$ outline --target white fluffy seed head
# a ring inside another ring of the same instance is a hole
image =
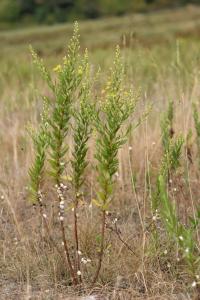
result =
[[[82,258],[81,261],[83,264],[87,264],[87,260],[84,258]]]
[[[77,272],[78,277],[79,276],[81,276],[81,271],[79,269]]]
[[[197,283],[196,281],[193,281],[191,286],[194,287],[196,287]]]

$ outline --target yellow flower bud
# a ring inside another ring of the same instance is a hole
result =
[[[61,72],[62,68],[60,64],[56,66],[53,68],[53,71],[58,73]]]

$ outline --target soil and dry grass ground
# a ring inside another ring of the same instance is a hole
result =
[[[148,103],[152,103],[153,107],[149,116],[130,138],[128,145],[122,148],[119,155],[120,164],[117,189],[110,218],[117,218],[121,237],[133,250],[128,249],[111,230],[107,230],[107,249],[98,285],[93,291],[89,291],[88,286],[84,287],[85,294],[98,295],[99,299],[196,299],[195,290],[191,288],[190,278],[182,265],[176,261],[176,254],[168,250],[168,255],[162,255],[168,246],[167,236],[161,234],[159,249],[153,249],[151,237],[151,228],[152,218],[150,210],[150,197],[145,174],[150,170],[152,184],[154,183],[162,154],[160,123],[161,113],[166,110],[169,100],[173,100],[175,105],[175,115],[174,128],[175,134],[182,132],[185,138],[191,128],[193,134],[191,143],[192,163],[188,163],[183,150],[182,166],[176,180],[173,182],[174,198],[178,206],[180,216],[184,221],[192,212],[193,203],[200,204],[198,157],[195,141],[195,131],[192,116],[192,102],[199,103],[200,91],[200,39],[200,8],[189,7],[180,9],[145,15],[131,15],[126,17],[80,22],[81,45],[83,49],[87,46],[94,70],[101,66],[100,78],[103,83],[113,59],[115,45],[120,44],[126,65],[127,79],[140,96],[140,105],[138,112]],[[75,299],[76,293],[68,284],[69,278],[60,258],[45,238],[44,229],[39,216],[28,200],[28,172],[32,159],[32,145],[25,129],[29,122],[37,126],[41,109],[41,97],[49,92],[31,61],[28,45],[32,44],[38,53],[52,70],[65,53],[65,46],[72,33],[72,23],[49,27],[32,28],[0,32],[0,168],[0,191],[1,195],[0,218],[0,299]],[[92,258],[96,255],[96,238],[99,228],[97,213],[95,208],[84,204],[81,208],[81,250]],[[95,174],[88,171],[86,198],[86,204],[94,197]],[[135,177],[136,190],[132,191],[130,176],[132,171]],[[189,175],[189,189],[184,176],[186,168]],[[91,143],[90,154],[94,151]],[[53,208],[49,208],[49,213],[53,213]],[[56,236],[59,242],[59,232]],[[52,197],[50,190],[49,201]],[[88,271],[92,272],[92,265]],[[101,88],[96,86],[97,91]]]

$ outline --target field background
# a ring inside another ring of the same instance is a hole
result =
[[[128,144],[120,152],[120,165],[114,214],[120,215],[120,231],[142,259],[141,262],[133,256],[114,238],[111,252],[103,266],[102,284],[99,288],[107,298],[108,294],[113,299],[168,299],[191,299],[183,278],[187,275],[174,276],[175,267],[171,270],[166,270],[165,262],[161,263],[156,260],[157,254],[145,255],[145,249],[149,237],[142,233],[142,227],[150,222],[149,203],[146,186],[145,174],[150,167],[153,182],[160,162],[161,152],[160,118],[170,100],[175,102],[175,134],[182,132],[185,138],[191,128],[193,133],[192,144],[193,164],[189,167],[190,190],[184,189],[184,179],[174,183],[177,191],[174,196],[179,205],[182,219],[192,211],[192,203],[199,203],[199,172],[197,168],[197,158],[195,144],[195,132],[192,117],[192,102],[199,103],[200,91],[199,79],[200,75],[200,8],[195,6],[186,7],[145,14],[139,13],[121,17],[113,17],[92,21],[80,21],[81,49],[88,48],[90,60],[95,72],[100,67],[100,81],[104,83],[112,63],[116,44],[120,45],[126,66],[127,84],[131,84],[140,97],[139,112],[148,104],[153,104],[151,113],[147,119],[131,136]],[[26,129],[30,121],[36,127],[40,118],[42,95],[49,95],[48,89],[44,84],[32,63],[28,47],[29,43],[44,60],[50,71],[56,66],[65,54],[65,46],[72,34],[73,23],[50,26],[44,25],[21,29],[0,31],[0,158],[0,189],[1,193],[0,224],[0,299],[65,299],[72,291],[65,286],[65,277],[63,268],[55,253],[38,239],[38,232],[42,233],[39,221],[31,204],[27,199],[28,172],[32,159],[32,145]],[[82,243],[86,251],[92,251],[86,247],[92,238],[97,227],[94,212],[89,213],[83,224],[85,234]],[[88,174],[88,200],[94,195],[93,186],[94,174]],[[130,171],[135,173],[137,194],[131,192]],[[184,173],[185,161],[183,152],[183,161],[182,172]],[[166,245],[164,240],[160,251],[165,249]],[[173,265],[173,255],[169,259]],[[110,281],[116,289],[109,286]],[[97,92],[102,87],[96,86]]]

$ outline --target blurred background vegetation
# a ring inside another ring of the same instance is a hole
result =
[[[123,15],[134,12],[148,12],[153,10],[157,10],[174,7],[179,7],[188,4],[200,4],[200,0],[127,0],[64,0],[0,0],[0,27],[6,28],[12,26],[19,26],[22,24],[28,24],[41,23],[52,24],[60,22],[73,21],[76,19],[93,19],[108,16],[116,16]]]

